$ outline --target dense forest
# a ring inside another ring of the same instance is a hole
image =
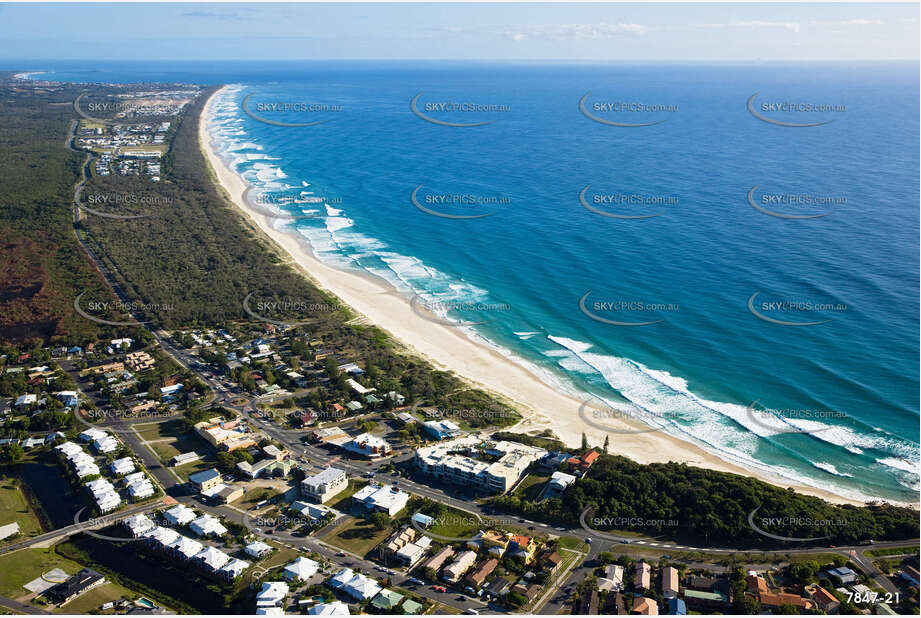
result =
[[[77,315],[73,308],[74,297],[85,291],[111,299],[104,282],[86,257],[75,238],[73,229],[72,194],[85,155],[68,149],[65,143],[74,115],[72,102],[79,93],[75,87],[67,85],[44,87],[13,79],[11,73],[0,73],[0,187],[0,250],[3,266],[0,270],[0,341],[22,344],[51,341],[66,343],[80,343],[100,336],[105,332],[98,325]]]
[[[688,543],[699,543],[714,546],[729,544],[736,548],[756,547],[769,548],[795,547],[798,543],[777,541],[757,533],[748,523],[749,514],[757,508],[756,525],[770,534],[799,538],[829,537],[824,542],[831,544],[854,544],[869,540],[917,538],[919,533],[918,514],[914,509],[881,504],[863,506],[835,505],[745,476],[702,469],[674,463],[641,465],[621,456],[602,455],[583,478],[569,487],[558,497],[542,503],[527,502],[515,495],[502,496],[493,501],[499,508],[540,520],[551,514],[560,521],[576,526],[584,509],[592,508],[586,521],[590,528],[600,530],[618,529]],[[619,517],[621,526],[607,525]]]

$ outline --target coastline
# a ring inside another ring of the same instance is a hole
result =
[[[514,427],[515,431],[528,432],[550,429],[569,446],[578,446],[584,431],[591,444],[600,445],[608,434],[587,424],[578,417],[581,400],[555,390],[525,368],[484,344],[472,340],[459,329],[424,319],[384,281],[358,272],[336,269],[318,260],[302,242],[291,234],[274,228],[271,218],[251,208],[243,198],[248,184],[212,150],[207,128],[214,99],[224,89],[217,89],[204,105],[198,126],[200,146],[220,188],[226,192],[230,200],[264,237],[281,249],[311,282],[336,297],[366,319],[388,333],[398,345],[440,369],[451,371],[471,384],[495,394],[518,409],[525,419]],[[612,436],[611,452],[644,464],[674,461],[698,467],[753,477],[783,488],[790,487],[801,493],[822,498],[830,502],[862,505],[861,501],[843,497],[828,491],[792,482],[727,462],[698,446],[662,432],[650,431],[643,433],[619,434]],[[605,419],[615,428],[640,429],[645,426],[620,419]]]

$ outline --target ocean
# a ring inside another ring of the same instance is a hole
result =
[[[734,463],[852,498],[919,501],[919,84],[917,63],[707,64],[343,62],[289,63],[129,63],[70,61],[32,67],[50,79],[85,82],[163,81],[234,85],[223,92],[210,132],[220,153],[255,187],[250,199],[282,215],[277,221],[328,263],[377,275],[411,298],[570,394],[616,407],[657,429],[690,441]]]

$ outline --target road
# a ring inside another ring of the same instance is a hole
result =
[[[870,560],[862,554],[866,546],[852,546],[833,548],[819,545],[771,550],[738,548],[698,547],[669,543],[656,539],[637,539],[592,530],[586,525],[583,512],[581,527],[565,529],[525,520],[518,521],[536,532],[556,536],[563,534],[579,537],[588,536],[593,539],[590,553],[580,565],[573,569],[561,587],[561,592],[555,595],[541,608],[541,613],[558,613],[565,601],[562,596],[592,571],[598,554],[617,544],[622,551],[630,549],[654,550],[664,554],[676,552],[701,552],[719,555],[750,552],[768,555],[778,555],[794,553],[838,553],[854,560],[884,589],[894,592],[895,588],[889,579],[873,567]],[[314,445],[304,445],[299,441],[304,432],[283,429],[270,421],[264,422],[254,417],[250,399],[239,404],[240,397],[228,391],[218,380],[192,368],[195,359],[188,351],[174,347],[166,331],[151,331],[161,348],[178,363],[194,373],[211,388],[213,395],[205,403],[214,403],[237,411],[253,425],[295,453],[306,455],[314,460],[328,461],[331,453]],[[171,471],[165,468],[132,431],[121,434],[131,450],[136,453],[168,493],[181,495],[183,490]],[[452,496],[442,489],[401,477],[398,482],[406,490],[482,517],[488,515],[480,505],[472,501]],[[77,227],[80,217],[79,197],[87,178],[87,169],[93,157],[89,155],[82,168],[82,177],[74,189],[74,232],[79,243],[121,301],[127,305],[130,299],[125,295],[114,275],[82,241]],[[340,455],[335,465],[354,475],[362,476],[370,470],[378,468],[379,463],[369,467],[366,462],[356,463]],[[879,542],[873,547],[894,547],[917,542],[917,539],[893,542]],[[66,140],[67,147],[73,150],[72,144],[77,123],[73,123],[70,137]],[[394,458],[394,463],[404,463],[410,456]],[[427,591],[427,596],[438,593]],[[140,323],[138,316],[131,316]]]
[[[0,555],[11,553],[29,547],[63,537],[67,537],[88,530],[102,528],[118,522],[132,515],[153,511],[164,506],[162,499],[121,511],[97,517],[44,533],[19,542],[8,545],[0,548]]]

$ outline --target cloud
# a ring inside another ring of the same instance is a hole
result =
[[[743,20],[732,20],[725,23],[714,23],[692,24],[685,26],[676,26],[667,29],[674,30],[720,29],[777,28],[786,29],[795,33],[799,33],[801,25],[796,22],[780,22],[757,20],[741,21]]]
[[[185,17],[225,20],[238,20],[242,18],[236,13],[222,13],[206,11],[191,11],[180,14]]]
[[[624,23],[611,24],[607,23],[597,24],[571,24],[549,25],[536,25],[507,27],[504,32],[504,36],[514,41],[522,41],[532,39],[577,40],[594,40],[626,36],[638,36],[646,34],[651,28],[640,24]]]
[[[809,22],[809,25],[820,26],[835,26],[868,25],[883,25],[884,22],[880,20],[852,19],[851,20],[833,21],[821,21],[815,20]]]

